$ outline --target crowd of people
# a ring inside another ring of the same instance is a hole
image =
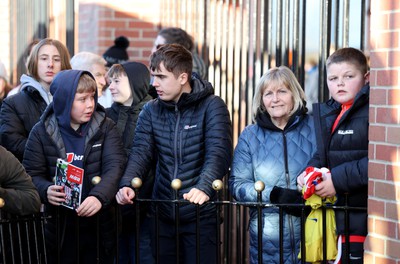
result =
[[[214,94],[213,86],[208,80],[205,64],[193,49],[193,38],[180,28],[164,28],[157,35],[148,66],[128,59],[129,40],[122,35],[102,56],[86,51],[77,53],[71,59],[67,48],[59,41],[47,38],[35,42],[27,57],[27,73],[21,76],[21,85],[8,96],[11,87],[0,66],[1,107],[0,112],[0,151],[1,180],[0,195],[5,201],[4,210],[21,215],[37,213],[42,205],[48,215],[59,215],[46,221],[45,232],[49,263],[75,263],[78,257],[81,263],[115,263],[136,263],[137,253],[141,263],[155,263],[154,210],[150,203],[142,205],[138,218],[133,204],[136,198],[163,200],[176,199],[170,182],[179,178],[178,199],[188,201],[179,206],[179,220],[173,203],[161,203],[157,208],[158,218],[157,254],[161,263],[196,263],[196,251],[200,249],[200,263],[217,263],[217,223],[215,216],[216,206],[208,202],[216,199],[216,192],[212,186],[213,181],[226,177],[231,196],[238,202],[257,202],[258,193],[254,186],[257,181],[263,181],[262,201],[268,203],[305,203],[302,191],[325,200],[335,197],[336,204],[366,208],[368,191],[368,126],[369,74],[367,60],[362,51],[352,48],[342,48],[330,55],[326,63],[326,80],[331,96],[327,102],[313,104],[312,113],[303,89],[290,69],[285,66],[269,68],[259,80],[252,103],[253,124],[249,125],[241,132],[237,145],[233,145],[230,113],[224,101]],[[265,263],[278,263],[283,255],[284,263],[300,263],[301,222],[299,213],[294,210],[285,210],[283,216],[283,242],[279,238],[280,213],[278,207],[264,207],[262,211],[262,228],[258,227],[257,210],[251,207],[249,223],[250,243],[250,263],[258,263],[260,256]],[[367,213],[363,211],[350,212],[349,230],[345,228],[344,212],[336,211],[336,220],[338,256],[342,263],[363,263],[363,243],[367,234]],[[60,158],[73,167],[65,177],[79,185],[80,204],[75,210],[63,206],[71,192],[55,183],[56,165]],[[311,166],[314,170],[329,170],[318,180],[308,181]],[[132,178],[143,179],[139,194],[131,185]],[[262,249],[259,248],[258,231],[262,230]],[[80,243],[80,253],[74,248],[78,234]],[[136,219],[140,219],[140,234],[136,233]],[[180,240],[178,255],[175,241],[177,233]],[[178,233],[175,229],[176,220],[180,226]],[[121,229],[117,229],[119,217]],[[92,241],[99,238],[98,245]],[[137,234],[140,244],[136,245]]]

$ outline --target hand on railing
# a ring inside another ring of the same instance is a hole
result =
[[[142,185],[142,181],[140,178],[136,177],[131,180],[131,185],[135,190],[129,187],[122,187],[118,192],[115,197],[119,205],[133,204],[133,200],[136,196],[136,192],[138,193]]]
[[[189,192],[183,194],[183,198],[188,201],[192,203],[201,205],[206,202],[210,199],[208,195],[204,192],[203,191],[196,188],[192,188]],[[182,187],[182,183],[180,179],[175,179],[171,182],[171,186],[175,191],[175,200],[178,200],[178,192],[181,187]],[[220,180],[215,180],[212,184],[213,189],[217,191],[220,191],[223,187],[223,182]]]
[[[131,181],[131,185],[134,189],[133,192],[132,188],[124,187],[119,190],[116,196],[117,202],[120,204],[127,204],[126,199],[126,195],[130,194],[131,192],[135,193],[133,197],[137,197],[138,192],[142,185],[142,180],[139,178],[133,178]],[[183,194],[183,198],[193,203],[201,205],[209,200],[209,196],[202,191],[196,188],[192,188],[188,193]],[[179,179],[175,179],[171,181],[171,186],[175,191],[175,200],[178,200],[179,194],[178,196],[179,191],[182,187],[182,181]],[[218,192],[222,190],[224,186],[221,180],[218,179],[213,181],[212,186],[213,189]],[[133,203],[132,199],[129,203]]]

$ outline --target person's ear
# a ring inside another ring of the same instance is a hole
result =
[[[369,81],[370,76],[370,72],[368,71],[364,76],[365,83],[366,85]]]
[[[181,73],[178,78],[179,78],[179,81],[181,85],[183,85],[187,83],[188,81],[188,74],[186,73]]]

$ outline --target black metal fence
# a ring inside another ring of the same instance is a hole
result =
[[[40,214],[22,217],[12,215],[0,210],[0,240],[1,244],[0,249],[0,263],[6,264],[9,263],[46,263],[46,252],[44,243],[45,239],[43,229],[44,231],[44,225],[46,221],[44,216]]]
[[[245,126],[251,123],[251,102],[257,82],[264,72],[273,66],[285,65],[290,67],[298,78],[303,88],[306,75],[306,63],[311,57],[317,61],[319,77],[318,86],[320,101],[328,99],[329,95],[325,81],[325,61],[331,52],[339,48],[350,46],[361,49],[368,54],[370,0],[364,0],[209,0],[162,0],[160,4],[160,27],[177,26],[183,28],[192,34],[195,40],[197,51],[207,64],[208,80],[215,86],[215,91],[226,103],[230,111],[233,128],[234,143]],[[49,20],[51,6],[55,5],[54,0],[18,0],[10,2],[11,31],[10,48],[12,72],[11,77],[12,83],[17,83],[21,74],[25,71],[24,55],[27,44],[34,38],[45,38],[54,21]],[[74,11],[75,0],[68,0],[59,8],[64,8],[66,31],[58,38],[66,43],[70,53],[74,54],[75,31],[76,24]]]
[[[351,46],[368,52],[369,6],[369,0],[264,0],[166,0],[161,2],[160,7],[161,20],[160,27],[176,26],[183,28],[192,34],[196,43],[197,51],[204,60],[208,66],[208,79],[214,86],[216,94],[222,97],[230,110],[233,127],[233,136],[235,143],[243,128],[252,122],[251,115],[251,103],[258,80],[270,67],[285,65],[291,68],[297,77],[302,87],[308,89],[304,86],[306,75],[306,63],[312,59],[318,63],[318,82],[319,100],[323,101],[329,98],[329,92],[326,85],[324,63],[331,52],[343,47]]]
[[[219,194],[217,200],[210,202],[216,206],[215,217],[217,227],[216,242],[217,240],[216,253],[217,263],[249,263],[248,232],[248,209],[253,208],[257,209],[258,233],[258,248],[262,248],[262,210],[266,208],[278,208],[279,218],[279,240],[283,242],[283,220],[285,209],[295,207],[301,210],[302,235],[300,252],[303,257],[310,248],[305,248],[305,235],[307,231],[304,227],[307,216],[308,207],[304,205],[284,204],[271,204],[261,201],[261,193],[263,189],[255,184],[255,188],[259,195],[258,201],[250,202],[241,202],[222,200],[223,184],[220,180],[213,183],[213,187]],[[13,216],[0,211],[0,230],[1,254],[0,263],[48,263],[46,256],[45,235],[44,231],[48,216],[41,214],[25,217]],[[155,241],[154,248],[156,263],[159,263],[157,240],[158,234],[158,223],[159,217],[157,208],[162,203],[171,203],[177,208],[188,201],[178,200],[176,194],[175,199],[167,201],[161,200],[135,199],[136,221],[136,234],[140,234],[140,224],[139,218],[140,208],[146,203],[151,203],[156,213],[152,216],[155,224],[153,228]],[[326,227],[326,210],[344,210],[346,214],[346,231],[348,228],[349,216],[348,212],[356,210],[366,210],[366,208],[354,208],[346,206],[322,206],[323,240],[322,245],[324,260],[327,256]],[[197,221],[196,236],[197,243],[201,231],[198,227],[200,223],[199,212],[199,206],[196,206]],[[283,250],[283,243],[280,242],[280,263],[284,263]],[[138,235],[136,235],[136,248],[132,248],[135,252],[139,252],[140,241]],[[176,255],[179,256],[179,236],[177,232],[176,241]],[[259,263],[264,263],[261,249],[257,257]],[[201,255],[197,246],[196,263],[200,263]],[[93,237],[93,243],[98,244],[99,234]],[[175,224],[176,232],[180,227],[180,223],[176,220]],[[140,263],[139,254],[136,254],[136,263]],[[177,219],[179,219],[179,210],[175,210]],[[79,229],[70,231],[79,233]],[[75,243],[79,248],[79,240]],[[117,246],[119,240],[115,237]],[[307,262],[302,258],[301,263]],[[117,257],[115,263],[119,262]],[[80,252],[78,247],[76,252]]]
[[[76,24],[75,17],[75,0],[70,0],[59,2],[52,0],[15,0],[10,2],[10,65],[12,70],[10,74],[10,80],[12,84],[19,84],[19,80],[21,75],[26,72],[26,60],[29,52],[27,49],[32,40],[45,38],[50,36],[56,31],[56,38],[64,43],[71,54],[75,53],[75,28]],[[66,15],[60,15],[59,19],[52,11],[53,6],[57,6]],[[61,28],[56,28],[55,23],[57,19],[61,20],[58,22],[64,26],[57,25]]]

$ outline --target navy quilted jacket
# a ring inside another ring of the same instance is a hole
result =
[[[266,189],[262,192],[262,202],[270,203],[270,194],[273,187],[277,186],[285,188],[296,189],[298,175],[304,170],[307,163],[316,150],[316,144],[313,120],[300,109],[292,116],[284,130],[275,127],[270,120],[268,114],[260,114],[264,117],[257,119],[257,124],[247,126],[241,134],[237,145],[235,149],[229,185],[231,193],[236,200],[242,202],[257,202],[257,193],[254,187],[255,181],[263,181]],[[263,213],[263,263],[279,263],[279,213],[277,208],[264,208]],[[284,214],[284,263],[298,263],[297,255],[300,248],[300,218]],[[250,208],[250,255],[251,263],[258,263],[258,249],[257,208]]]
[[[154,199],[171,200],[175,199],[171,183],[172,179],[181,179],[182,187],[179,191],[179,199],[192,188],[196,188],[205,192],[211,200],[215,199],[215,192],[212,187],[212,182],[216,179],[220,179],[227,174],[231,162],[232,150],[232,131],[229,113],[226,105],[220,97],[213,95],[213,89],[210,83],[192,77],[191,86],[193,92],[182,94],[178,103],[166,102],[159,99],[148,102],[140,113],[135,134],[134,142],[127,167],[120,185],[129,187],[131,179],[135,177],[146,177],[145,172],[150,168],[152,156],[156,155],[158,161],[152,198]],[[195,220],[195,206],[191,204],[185,204],[180,207],[180,221],[187,222]],[[160,216],[165,220],[173,221],[175,216],[173,203],[162,203],[159,208]],[[214,214],[212,205],[206,203],[200,207],[201,217],[208,217]]]

